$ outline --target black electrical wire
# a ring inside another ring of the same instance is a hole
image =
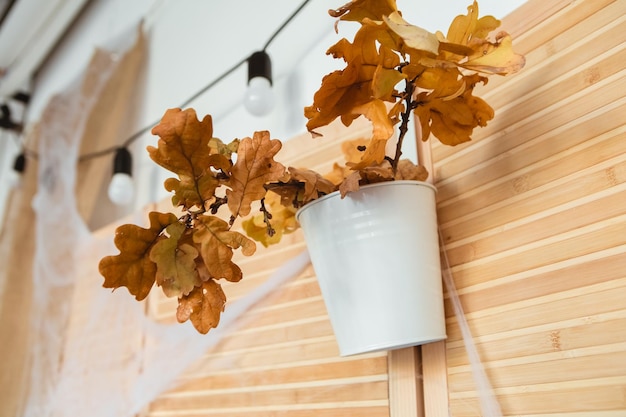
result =
[[[121,145],[114,146],[79,156],[78,161],[80,162],[96,158],[116,152],[120,148],[125,148],[129,146],[161,121],[159,119],[139,130],[126,139]],[[225,71],[212,81],[183,102],[178,107],[183,108],[220,82],[237,69],[248,61],[249,57],[245,57]],[[263,52],[267,49],[275,39],[311,0],[304,0],[301,4],[282,24],[271,36],[263,47]],[[37,153],[32,151],[25,150],[26,154],[37,159]]]

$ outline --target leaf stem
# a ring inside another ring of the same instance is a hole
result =
[[[408,125],[411,113],[415,107],[415,103],[413,100],[413,94],[415,90],[414,80],[407,80],[404,95],[404,99],[406,104],[404,112],[401,115],[401,123],[399,129],[399,136],[396,145],[396,149],[393,161],[392,162],[392,169],[395,176],[400,158],[402,154],[402,150],[403,141],[408,130]]]

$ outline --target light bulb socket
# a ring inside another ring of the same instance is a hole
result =
[[[253,78],[260,77],[266,78],[272,86],[272,75],[271,60],[268,54],[264,51],[257,51],[251,55],[248,59],[248,84]]]
[[[16,158],[14,162],[13,168],[15,172],[21,174],[25,171],[26,163],[26,157],[24,153],[22,151]]]
[[[113,165],[113,174],[122,173],[129,175],[132,175],[132,157],[128,149],[124,148],[118,148],[115,154]]]

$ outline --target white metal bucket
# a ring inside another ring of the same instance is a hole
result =
[[[442,340],[446,338],[435,201],[435,188],[427,183],[415,181],[393,181],[364,186],[342,199],[337,192],[308,204],[296,214],[302,227],[314,268],[342,356],[374,351],[400,348]]]

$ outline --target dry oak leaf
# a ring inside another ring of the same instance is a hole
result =
[[[331,193],[335,191],[335,185],[318,173],[312,170],[289,167],[288,171],[292,180],[296,180],[304,185],[303,192],[298,196],[298,200],[301,204],[305,204],[322,196]]]
[[[285,170],[284,166],[273,159],[283,145],[278,139],[271,140],[269,131],[254,132],[252,139],[248,137],[241,140],[238,147],[237,160],[231,170],[231,176],[227,185],[231,188],[225,192],[228,198],[228,206],[233,216],[247,216],[251,209],[251,203],[264,197],[266,192],[265,184],[277,180],[283,176]]]
[[[161,166],[177,174],[181,180],[173,178],[166,180],[165,186],[168,191],[174,191],[173,205],[182,205],[186,209],[196,206],[203,208],[206,201],[212,198],[216,189],[220,184],[210,168],[213,167],[218,170],[229,171],[231,163],[228,157],[214,152],[210,146],[213,132],[211,115],[207,115],[201,122],[197,119],[194,109],[168,109],[160,123],[152,129],[152,133],[159,136],[158,147],[149,146],[148,151],[152,159]]]
[[[201,175],[209,164],[211,153],[209,145],[213,134],[212,119],[210,115],[206,115],[202,121],[198,120],[194,109],[183,110],[175,108],[166,111],[159,124],[152,129],[152,133],[160,137],[157,148],[151,146],[147,148],[151,158],[159,165],[179,175],[186,175],[194,178]]]
[[[192,291],[194,287],[199,286],[202,282],[196,266],[196,259],[198,256],[198,251],[192,244],[185,242],[183,236],[188,230],[184,224],[177,222],[169,225],[166,230],[170,237],[159,240],[153,247],[150,252],[150,260],[154,262],[157,266],[156,279],[157,285],[160,285],[165,295],[169,297],[180,297],[188,294]]]
[[[146,229],[132,224],[126,224],[117,228],[114,240],[115,245],[121,251],[118,255],[104,257],[99,264],[99,270],[105,279],[103,287],[116,289],[122,286],[127,287],[129,291],[138,300],[143,300],[149,293],[155,281],[157,266],[150,258],[150,251],[159,240],[164,229],[170,225],[178,222],[177,217],[170,213],[149,212],[150,227]]]
[[[350,192],[354,192],[359,190],[360,186],[361,175],[359,171],[354,171],[346,177],[343,181],[339,186],[339,191],[342,199]]]
[[[183,296],[178,299],[178,305],[176,315],[178,322],[182,323],[190,319],[193,325],[200,333],[205,334],[209,332],[211,328],[217,327],[226,302],[226,297],[221,287],[218,283],[211,279],[194,288],[188,295]]]
[[[205,215],[201,215],[196,218],[194,225],[193,240],[199,247],[201,256],[211,277],[217,279],[225,278],[229,281],[235,282],[241,280],[242,276],[242,271],[236,264],[232,262],[233,250],[241,248],[243,255],[248,256],[252,255],[256,249],[254,242],[239,232],[231,231],[227,222],[215,216]]]
[[[395,180],[407,180],[424,181],[428,178],[429,174],[425,167],[421,165],[416,165],[408,159],[401,159],[398,164],[395,176]]]

